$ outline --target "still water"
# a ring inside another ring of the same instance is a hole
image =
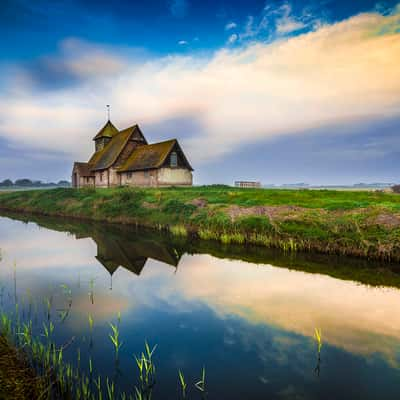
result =
[[[137,382],[137,367],[133,356],[143,350],[145,340],[157,347],[154,356],[157,380],[153,390],[153,399],[177,399],[179,391],[178,370],[183,372],[188,383],[187,398],[202,398],[193,384],[200,379],[203,365],[206,371],[206,397],[210,399],[400,399],[400,290],[394,287],[368,285],[348,279],[348,270],[358,269],[365,282],[377,270],[382,277],[387,273],[377,266],[351,264],[345,267],[346,261],[319,256],[285,256],[266,250],[241,248],[190,242],[165,235],[111,226],[75,223],[67,220],[27,217],[22,221],[10,216],[0,217],[0,245],[2,256],[0,265],[1,307],[7,310],[14,309],[16,300],[27,314],[29,305],[34,324],[41,326],[44,314],[39,311],[44,298],[51,299],[51,311],[55,326],[54,334],[58,345],[69,343],[64,355],[68,361],[74,362],[79,347],[84,367],[92,357],[95,373],[114,379],[121,390],[131,391]],[[115,362],[113,346],[108,336],[111,331],[109,322],[116,323],[119,311],[122,345],[117,366]],[[321,328],[323,342],[319,362],[316,343],[313,337],[315,328]],[[72,303],[69,310],[61,284],[72,292]],[[398,268],[388,274],[387,283],[396,282]],[[93,316],[94,328],[90,334],[88,315]],[[317,272],[335,270],[336,277]]]

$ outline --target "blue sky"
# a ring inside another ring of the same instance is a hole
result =
[[[1,179],[27,177],[49,180],[69,178],[72,161],[88,159],[93,147],[91,139],[105,121],[105,104],[112,104],[112,120],[120,129],[138,121],[150,142],[177,136],[195,167],[195,183],[231,182],[236,179],[258,179],[266,183],[304,182],[315,183],[350,183],[362,181],[400,181],[400,135],[400,7],[397,1],[233,1],[162,0],[142,2],[130,1],[50,1],[4,0],[0,9],[2,40],[0,44],[0,153]]]

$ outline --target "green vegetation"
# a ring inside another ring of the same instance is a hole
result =
[[[195,236],[207,240],[214,240],[227,244],[250,244],[280,248],[286,252],[311,251],[333,254],[353,255],[359,257],[392,261],[400,261],[400,196],[390,193],[359,191],[248,189],[240,189],[219,185],[187,188],[147,188],[81,189],[61,189],[5,193],[0,195],[0,209],[12,211],[36,213],[53,216],[64,216],[110,222],[145,226],[168,231],[177,236]]]
[[[317,344],[317,364],[314,370],[315,372],[318,376],[320,375],[321,363],[321,359],[322,339],[322,333],[321,329],[315,328],[314,334],[314,338]]]
[[[100,399],[111,400],[151,400],[153,389],[156,384],[156,366],[153,358],[157,345],[151,347],[146,340],[140,356],[133,355],[132,366],[135,362],[138,368],[137,375],[137,384],[130,393],[122,392],[115,381],[106,376],[98,375],[95,362],[93,361],[89,349],[88,368],[82,367],[80,347],[78,351],[76,361],[69,362],[65,361],[64,355],[74,341],[78,340],[75,336],[61,346],[55,339],[55,330],[62,327],[63,320],[56,317],[53,323],[52,318],[53,305],[47,310],[47,299],[37,302],[31,297],[27,300],[24,296],[20,304],[16,301],[12,311],[7,311],[0,309],[0,399],[33,400],[40,399],[44,400],[71,399],[94,400]],[[120,333],[121,313],[117,313],[118,324],[109,323],[112,331],[109,337],[114,347],[115,355],[115,367],[118,371],[118,352],[122,344],[119,338]],[[193,388],[205,393],[205,370],[203,366],[201,380],[192,384]],[[183,373],[179,370],[179,381],[185,398],[188,385],[184,380]],[[40,328],[36,327],[39,315],[45,315],[45,321]],[[93,319],[89,314],[88,318],[91,335],[94,328]],[[38,304],[42,304],[43,310],[38,309]],[[85,335],[80,342],[85,342]],[[34,316],[31,310],[35,310]]]

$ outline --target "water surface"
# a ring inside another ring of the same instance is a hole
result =
[[[46,317],[43,311],[43,298],[51,299],[56,341],[60,345],[74,340],[65,353],[67,359],[75,363],[78,347],[82,354],[82,366],[87,365],[89,356],[93,359],[96,374],[111,376],[123,390],[131,390],[137,382],[137,369],[133,356],[143,350],[144,340],[157,345],[155,356],[157,379],[153,392],[153,399],[178,399],[178,371],[182,369],[190,386],[187,398],[201,398],[192,384],[200,379],[202,366],[206,368],[207,399],[398,399],[400,394],[400,290],[389,285],[398,282],[398,269],[354,261],[346,263],[343,259],[311,255],[285,256],[275,251],[197,243],[139,230],[45,218],[26,217],[24,222],[4,216],[0,220],[0,245],[3,259],[0,263],[1,306],[10,312],[18,301],[26,319],[31,317],[38,330]],[[119,311],[121,315],[121,338],[124,343],[116,366],[112,344],[108,337],[110,321],[116,323]],[[323,344],[319,363],[313,334],[316,327],[322,330]],[[72,292],[72,307],[68,310],[66,297],[61,285],[66,285]],[[388,284],[377,287],[350,280],[354,275],[364,282],[382,282]],[[88,314],[94,317],[93,335],[89,331]]]

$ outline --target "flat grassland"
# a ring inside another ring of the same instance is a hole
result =
[[[158,188],[70,189],[35,190],[0,194],[0,209],[56,216],[64,216],[117,223],[135,224],[161,229],[167,229],[176,235],[195,235],[203,239],[216,240],[226,243],[254,244],[281,248],[285,251],[316,251],[325,253],[342,254],[392,261],[400,261],[400,195],[391,193],[360,191],[257,189],[241,189],[217,185],[186,188]]]

